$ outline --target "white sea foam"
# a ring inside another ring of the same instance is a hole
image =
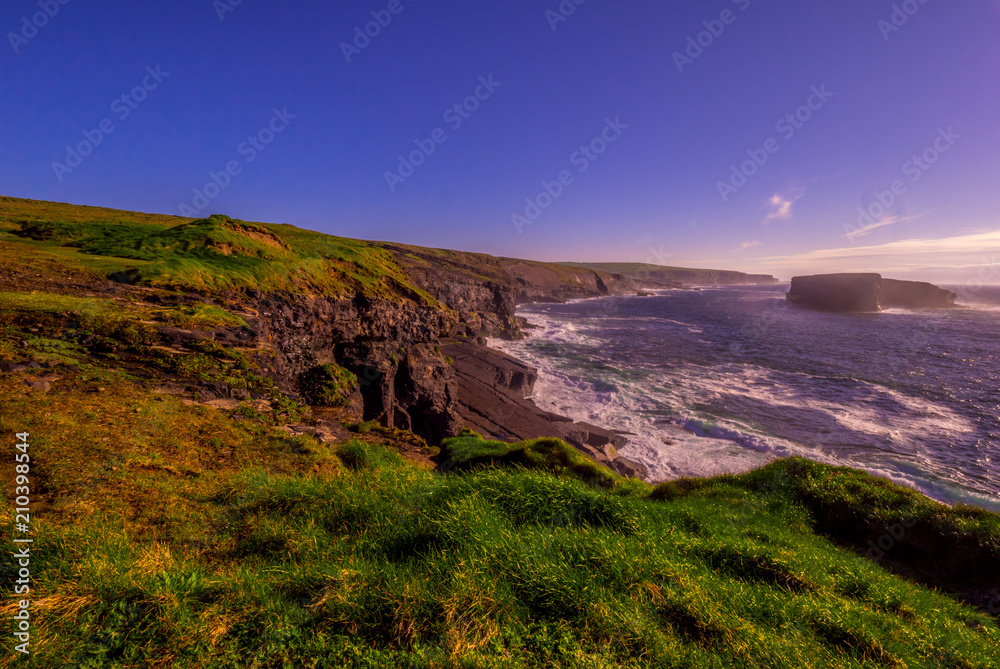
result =
[[[733,360],[708,366],[683,363],[667,372],[652,367],[641,369],[634,366],[617,374],[606,367],[616,363],[603,355],[608,343],[600,333],[615,321],[668,323],[679,328],[700,330],[696,324],[660,318],[626,318],[607,314],[569,322],[565,316],[533,311],[526,316],[538,327],[521,342],[490,341],[491,345],[539,369],[533,399],[541,408],[631,434],[622,454],[647,465],[653,481],[744,472],[782,456],[797,455],[832,464],[859,467],[942,500],[1000,507],[993,498],[978,495],[953,481],[940,461],[923,446],[922,437],[931,434],[956,441],[976,428],[969,419],[942,405],[883,385],[857,380],[845,390],[844,379],[826,379],[777,371]],[[845,443],[845,448],[829,448],[778,437],[767,429],[767,420],[780,421],[786,414],[804,420],[821,417]],[[723,419],[697,408],[731,402],[767,407],[764,418],[749,412],[726,412]],[[870,435],[879,448],[850,448],[850,435]],[[547,344],[567,345],[573,354],[559,355]],[[761,425],[742,421],[740,415],[760,417]],[[823,395],[825,382],[830,383],[830,397]],[[887,421],[887,406],[893,418]]]

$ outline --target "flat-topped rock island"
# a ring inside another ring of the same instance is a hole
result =
[[[876,273],[846,273],[796,277],[792,279],[791,288],[786,297],[789,303],[799,306],[834,312],[876,312],[886,308],[951,308],[955,306],[956,294],[928,283],[887,279]]]

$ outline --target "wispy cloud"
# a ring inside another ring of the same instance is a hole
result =
[[[771,208],[765,219],[766,221],[787,219],[792,217],[794,203],[802,196],[798,196],[788,199],[778,194],[774,194],[769,201]]]
[[[877,229],[895,224],[901,222],[911,220],[918,218],[916,215],[910,216],[895,215],[883,218],[869,225],[856,229],[849,230],[845,236],[846,239],[853,240],[867,235]]]
[[[749,249],[750,248],[759,246],[763,245],[758,241],[748,241],[741,244],[739,248],[741,250]]]
[[[878,245],[822,249],[784,256],[757,257],[744,261],[743,265],[751,265],[751,269],[781,273],[861,272],[865,271],[907,273],[955,273],[959,268],[976,267],[995,261],[990,259],[1000,254],[1000,228],[949,237],[900,240]]]

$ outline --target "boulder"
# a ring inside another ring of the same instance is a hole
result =
[[[644,465],[628,458],[620,457],[613,460],[610,466],[615,472],[624,477],[642,480],[646,480],[649,476],[649,469]]]

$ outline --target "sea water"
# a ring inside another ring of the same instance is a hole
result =
[[[519,342],[490,341],[494,346],[540,369],[533,400],[546,410],[632,434],[622,454],[648,466],[653,480],[743,472],[784,456],[802,456],[826,463],[862,468],[950,503],[964,502],[1000,511],[1000,288],[980,288],[962,295],[959,308],[948,310],[894,310],[865,314],[822,313],[785,304],[786,285],[762,287],[710,287],[662,292],[650,297],[617,297],[524,306],[518,312],[536,326]]]

